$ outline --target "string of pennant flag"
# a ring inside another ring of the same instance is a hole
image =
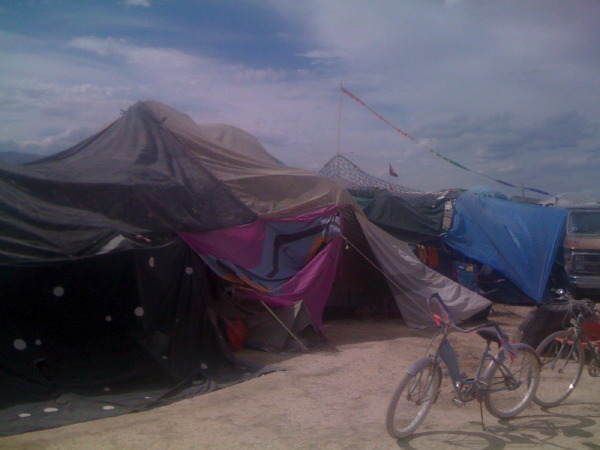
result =
[[[443,155],[429,147],[423,145],[418,142],[416,138],[394,125],[373,109],[358,97],[349,91],[340,83],[340,88],[343,93],[367,109],[380,120],[405,137],[415,142],[420,147],[449,163],[463,170],[474,173],[494,181],[505,186],[516,188],[533,192],[544,195],[553,195],[545,191],[531,187],[519,186],[513,184],[487,175],[473,170]],[[397,176],[390,163],[390,175]]]

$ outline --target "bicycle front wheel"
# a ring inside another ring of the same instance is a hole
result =
[[[503,349],[497,357],[498,362],[492,361],[484,374],[483,379],[487,385],[484,401],[487,409],[493,416],[503,419],[514,417],[525,409],[532,400],[538,386],[540,378],[540,368],[539,359],[534,351],[530,346],[523,344],[513,344],[517,354],[512,357]]]
[[[386,428],[390,436],[397,439],[403,438],[413,433],[426,417],[438,394],[441,382],[441,370],[431,357],[416,362],[410,367],[393,394],[388,407],[386,417]]]
[[[571,328],[550,334],[540,343],[536,350],[541,362],[541,380],[533,400],[542,407],[553,407],[558,405],[568,397],[577,385],[582,374],[585,357],[583,346],[576,333]]]

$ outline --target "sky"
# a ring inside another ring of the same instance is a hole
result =
[[[24,151],[46,155],[70,147],[119,117],[120,111],[141,100],[156,100],[187,114],[198,123],[225,123],[239,127],[256,136],[270,153],[289,166],[318,171],[332,157],[340,153],[367,172],[389,180],[389,163],[399,176],[390,180],[421,192],[486,185],[510,195],[543,196],[522,188],[534,188],[553,194],[576,191],[600,201],[600,2],[593,0],[392,0],[388,1],[320,0],[248,0],[244,1],[196,0],[5,0],[0,5],[0,151]],[[340,90],[340,84],[393,125],[413,137],[408,139]],[[464,170],[437,155],[462,165]],[[494,180],[514,184],[514,189]]]

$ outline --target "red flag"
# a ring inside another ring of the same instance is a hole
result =
[[[390,162],[389,164],[389,174],[394,177],[398,177],[398,175],[392,167]]]

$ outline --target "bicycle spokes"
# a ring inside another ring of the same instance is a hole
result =
[[[584,364],[584,351],[578,335],[570,329],[557,331],[545,338],[538,347],[537,352],[541,362],[541,381],[535,396],[534,401],[543,407],[551,407],[556,406],[566,399],[578,383]]]
[[[426,401],[428,401],[430,398],[431,385],[433,381],[433,377],[431,375],[431,369],[426,372],[420,372],[409,384],[407,391],[407,400],[417,405],[420,405]]]
[[[501,357],[493,362],[486,372],[485,377],[487,384],[487,392],[484,398],[487,409],[493,415],[499,418],[510,418],[522,411],[529,403],[539,383],[539,370],[538,359],[533,349],[522,345],[514,344],[515,356],[512,360],[507,356]]]
[[[388,433],[395,438],[402,438],[413,432],[425,418],[436,398],[441,379],[441,371],[432,359],[422,359],[413,373],[408,373],[404,376],[391,399],[386,416],[386,425]]]

